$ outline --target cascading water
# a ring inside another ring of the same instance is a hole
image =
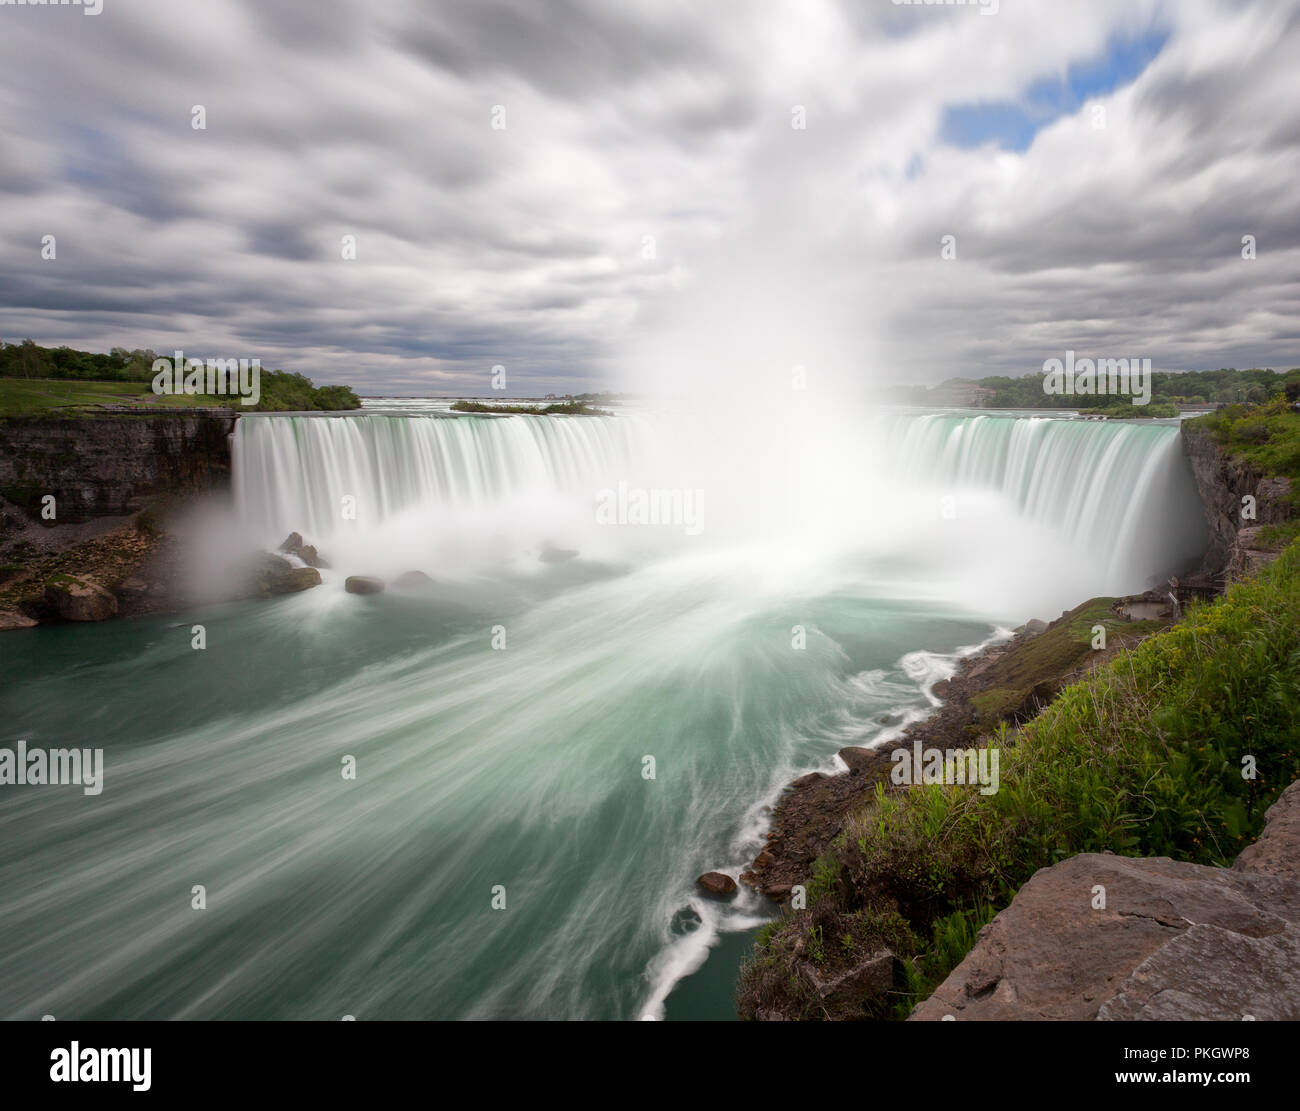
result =
[[[270,547],[296,528],[331,559],[321,587],[283,599],[101,626],[48,628],[9,669],[0,711],[31,745],[95,745],[106,749],[103,794],[25,788],[0,797],[0,835],[29,848],[0,862],[0,1015],[25,1018],[189,1018],[726,1017],[734,965],[704,960],[722,933],[746,930],[772,911],[748,890],[728,905],[701,898],[691,881],[707,869],[739,870],[761,844],[764,806],[795,773],[832,766],[839,746],[871,743],[923,713],[962,649],[1030,616],[1048,616],[1097,592],[1134,590],[1196,557],[1201,514],[1174,426],[955,415],[847,414],[832,428],[794,412],[752,437],[717,416],[451,418],[431,415],[257,416],[242,418],[232,447],[241,526]],[[704,529],[599,522],[593,503],[617,485],[703,490]],[[426,569],[433,584],[359,599],[343,592],[344,575]],[[565,561],[545,559],[547,544],[580,553]],[[193,624],[206,626],[206,649],[192,649]],[[75,643],[77,670],[60,665]]]

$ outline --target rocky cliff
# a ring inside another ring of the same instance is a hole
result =
[[[164,492],[198,490],[227,481],[230,469],[229,438],[237,418],[228,413],[166,413],[56,419],[0,421],[0,497],[38,517],[45,494],[54,496],[58,524],[75,523],[98,517],[126,515],[139,509],[147,497]]]
[[[1260,547],[1259,529],[1264,526],[1282,523],[1291,517],[1291,508],[1287,500],[1291,481],[1281,477],[1262,477],[1244,462],[1224,454],[1201,422],[1185,421],[1180,429],[1197,484],[1209,529],[1209,544],[1199,573],[1230,581],[1255,573],[1276,554]],[[1255,498],[1255,515],[1253,519],[1242,516],[1244,500],[1247,496]]]

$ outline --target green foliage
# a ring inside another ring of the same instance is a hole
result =
[[[1293,410],[1284,397],[1279,397],[1260,407],[1232,405],[1198,420],[1225,451],[1242,458],[1260,473],[1300,479],[1300,414]]]
[[[1177,416],[1179,405],[1213,403],[1263,404],[1291,389],[1291,401],[1300,399],[1300,368],[1280,372],[1269,369],[1249,369],[1223,368],[1217,371],[1155,372],[1151,375],[1152,391],[1150,404],[1134,407],[1126,397],[1117,404],[1114,395],[1049,396],[1043,392],[1043,372],[1033,372],[1019,377],[992,376],[974,380],[955,380],[944,385],[963,384],[977,386],[988,392],[979,403],[982,407],[1019,409],[1076,407],[1082,410],[1129,418]],[[897,387],[887,394],[889,400],[907,404],[930,405],[927,387]]]
[[[0,417],[23,417],[43,415],[54,409],[111,404],[135,404],[166,407],[191,406],[233,407],[239,411],[282,411],[348,410],[360,408],[360,400],[349,386],[335,385],[317,387],[303,374],[263,369],[260,373],[260,400],[256,406],[241,405],[238,398],[202,395],[155,395],[152,390],[153,364],[158,357],[152,350],[115,348],[107,355],[73,350],[67,347],[44,348],[26,339],[18,344],[0,342]]]
[[[453,411],[468,413],[493,414],[566,415],[584,416],[589,415],[610,415],[608,411],[599,409],[582,400],[570,400],[542,406],[509,404],[486,404],[478,401],[460,400],[450,406]]]

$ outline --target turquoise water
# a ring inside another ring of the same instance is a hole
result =
[[[103,747],[104,793],[87,797],[76,787],[0,786],[0,1015],[13,1018],[566,1018],[726,1018],[736,964],[771,907],[746,890],[731,904],[700,898],[691,881],[714,867],[736,874],[759,847],[768,805],[785,782],[811,768],[833,769],[836,748],[880,739],[885,713],[923,714],[931,684],[951,671],[956,653],[1021,620],[1080,601],[1095,577],[1124,587],[1180,553],[1150,548],[1151,514],[1186,493],[1171,429],[1074,424],[1020,472],[994,466],[986,452],[1016,449],[1025,427],[992,428],[980,473],[952,445],[973,423],[890,426],[916,504],[900,505],[895,475],[879,501],[856,479],[823,501],[807,546],[768,532],[746,536],[723,504],[718,531],[696,546],[674,532],[605,537],[573,510],[572,491],[635,466],[649,426],[627,439],[618,423],[536,428],[537,417],[485,422],[359,417],[331,426],[293,417],[241,422],[239,528],[280,535],[312,505],[311,536],[337,561],[319,589],[269,602],[199,607],[175,616],[5,633],[0,745]],[[435,587],[359,598],[342,591],[345,573],[424,567]],[[1023,481],[1069,450],[1090,479],[1037,506]],[[1070,497],[1102,523],[1088,526],[1096,545],[1054,546],[1070,524],[1036,519]],[[332,524],[329,509],[343,492],[371,501],[371,520]],[[438,459],[455,448],[484,481],[450,489]],[[965,513],[955,523],[921,508],[937,490],[958,490]],[[1096,503],[1105,471],[1129,500]],[[541,498],[555,509],[540,526],[519,509]],[[567,563],[539,558],[550,542],[582,552]],[[425,451],[426,480],[412,474],[400,454]],[[193,624],[206,626],[206,649],[191,648]],[[728,490],[715,472],[708,486],[716,501]],[[193,908],[195,885],[205,888],[206,909]]]

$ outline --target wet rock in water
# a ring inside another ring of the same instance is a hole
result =
[[[560,549],[550,546],[546,546],[542,551],[539,557],[540,561],[546,563],[559,563],[566,562],[575,558],[580,554],[577,550]]]
[[[811,772],[794,780],[791,784],[791,788],[798,789],[808,786],[825,778],[822,772]]]
[[[306,544],[302,535],[296,531],[291,533],[280,546],[279,550],[295,556],[309,567],[318,568],[329,568],[330,564],[319,553],[315,545]]]
[[[301,568],[291,568],[276,580],[276,588],[275,593],[283,594],[297,592],[308,589],[321,584],[321,578],[318,571],[311,566]]]
[[[93,580],[61,573],[48,581],[45,588],[45,599],[64,620],[84,622],[102,621],[117,614],[119,604],[113,594]]]
[[[287,560],[271,553],[261,553],[251,561],[245,574],[241,597],[266,597],[302,591],[320,584],[321,580],[317,569],[306,567],[296,567]]]
[[[317,548],[313,545],[305,545],[297,551],[298,557],[311,568],[329,568],[330,564],[318,553]]]
[[[759,888],[761,881],[758,873],[751,869],[742,872],[739,878],[740,882],[746,886],[756,890]]]
[[[693,907],[687,906],[679,909],[674,915],[670,924],[670,931],[675,936],[686,936],[698,930],[703,921],[698,912]]]
[[[381,579],[365,576],[349,576],[345,582],[345,590],[349,593],[363,595],[376,594],[384,591],[385,585]]]
[[[0,610],[0,631],[35,627],[38,622],[20,611],[15,609]]]
[[[945,699],[950,695],[952,685],[950,680],[946,679],[936,682],[931,688],[931,692],[936,698]]]
[[[735,893],[737,886],[736,882],[728,875],[716,871],[704,874],[697,878],[696,884],[711,894],[722,896],[727,896]]]
[[[435,582],[430,576],[420,570],[411,570],[403,573],[393,580],[393,586],[400,588],[417,589],[426,589],[434,586]]]

